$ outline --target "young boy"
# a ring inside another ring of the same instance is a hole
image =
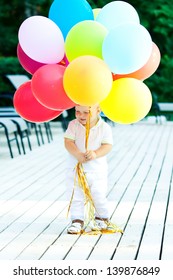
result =
[[[95,105],[90,107],[77,105],[75,108],[75,113],[76,119],[70,122],[65,133],[65,147],[69,153],[69,155],[66,178],[67,176],[67,191],[68,199],[71,199],[73,190],[74,188],[74,192],[70,209],[72,222],[67,231],[68,233],[75,234],[81,234],[84,223],[84,194],[82,188],[78,186],[74,187],[75,167],[79,161],[83,167],[92,196],[95,208],[95,222],[97,229],[102,230],[107,229],[109,216],[106,196],[107,186],[107,164],[106,155],[111,151],[113,142],[111,127],[100,118],[100,109],[98,105]],[[88,150],[86,151],[85,143],[86,137],[86,125],[89,118],[90,118],[90,128],[88,142]]]

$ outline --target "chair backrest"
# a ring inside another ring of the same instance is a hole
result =
[[[14,118],[16,117],[13,118],[12,116],[11,120],[13,120],[17,123],[19,124],[20,128],[22,131],[28,129],[28,128],[27,124],[25,120],[19,117]]]
[[[15,111],[14,107],[0,107],[0,114],[3,113],[15,112]]]
[[[12,133],[16,131],[17,131],[17,126],[14,124],[16,123],[14,123],[9,119],[4,118],[0,118],[0,125],[4,127],[8,130],[8,133]]]
[[[6,75],[6,76],[14,87],[16,89],[25,82],[29,81],[30,80],[28,76],[26,75]]]

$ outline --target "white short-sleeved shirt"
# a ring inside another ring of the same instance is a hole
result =
[[[88,150],[96,150],[103,144],[113,144],[113,140],[111,127],[105,122],[100,118],[96,125],[90,129],[89,137],[88,142]],[[66,138],[73,140],[78,148],[81,152],[85,152],[86,151],[85,146],[85,140],[86,128],[76,119],[74,119],[74,120],[70,122],[64,136]],[[83,163],[83,165],[85,172],[107,172],[107,163],[106,156],[103,156],[90,161],[85,163]],[[69,158],[67,164],[67,168],[74,169],[77,163],[77,159],[72,155],[70,153]]]

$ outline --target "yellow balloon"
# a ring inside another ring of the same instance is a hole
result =
[[[94,16],[94,20],[96,20],[96,18],[101,10],[101,8],[94,8],[93,11]]]
[[[72,61],[67,67],[64,73],[63,82],[64,88],[69,98],[74,102],[81,105],[86,106],[91,106],[101,102],[102,100],[106,98],[112,87],[113,78],[112,80],[112,74],[110,70],[103,60],[97,57],[93,56],[80,56]]]
[[[114,80],[112,88],[109,94],[100,104],[101,109],[106,116],[113,121],[122,124],[128,124],[137,122],[144,118],[150,110],[152,103],[152,97],[151,93],[149,89],[142,81],[132,78],[120,78],[122,79]]]

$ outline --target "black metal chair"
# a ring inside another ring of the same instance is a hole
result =
[[[44,133],[43,128],[45,131],[45,133],[47,137],[48,142],[50,143],[51,140],[53,140],[53,135],[51,129],[50,123],[48,122],[41,123],[37,123],[27,122],[29,130],[32,135],[32,131],[33,129],[36,136],[37,140],[38,147],[39,146],[42,144],[45,144]]]
[[[47,137],[48,142],[50,143],[51,140],[53,140],[53,135],[51,129],[50,123],[49,122],[45,122],[44,124],[43,122],[45,129],[45,130]]]
[[[11,118],[12,121],[16,124],[19,136],[20,136],[21,143],[24,155],[25,154],[26,154],[24,142],[24,138],[28,139],[27,140],[29,149],[32,150],[31,144],[29,136],[29,132],[26,122],[21,118],[17,118],[17,117],[15,118]]]
[[[44,128],[47,139],[50,144],[50,141],[53,140],[53,137],[50,124],[49,122],[39,123],[34,123],[27,121],[26,121],[20,117],[13,107],[0,107],[0,118],[7,118],[12,120],[16,125],[18,129],[18,133],[20,137],[23,152],[25,155],[25,148],[23,140],[26,136],[28,143],[29,148],[31,151],[31,143],[29,137],[31,133],[32,135],[32,131],[33,129],[37,140],[38,146],[45,143],[43,129]]]
[[[19,116],[16,112],[13,107],[1,107],[0,110],[0,118],[9,119],[13,121],[17,127],[17,129],[20,139],[24,155],[26,153],[25,150],[24,142],[24,138],[27,138],[28,144],[29,149],[32,150],[31,145],[31,143],[29,137],[29,129],[28,129],[26,121]]]
[[[18,133],[17,126],[9,119],[4,118],[0,118],[0,131],[4,133],[6,137],[7,143],[9,150],[11,158],[15,157],[13,155],[13,153],[11,143],[13,141],[15,141],[18,149],[19,154],[21,154],[20,146],[19,144],[18,137]]]

